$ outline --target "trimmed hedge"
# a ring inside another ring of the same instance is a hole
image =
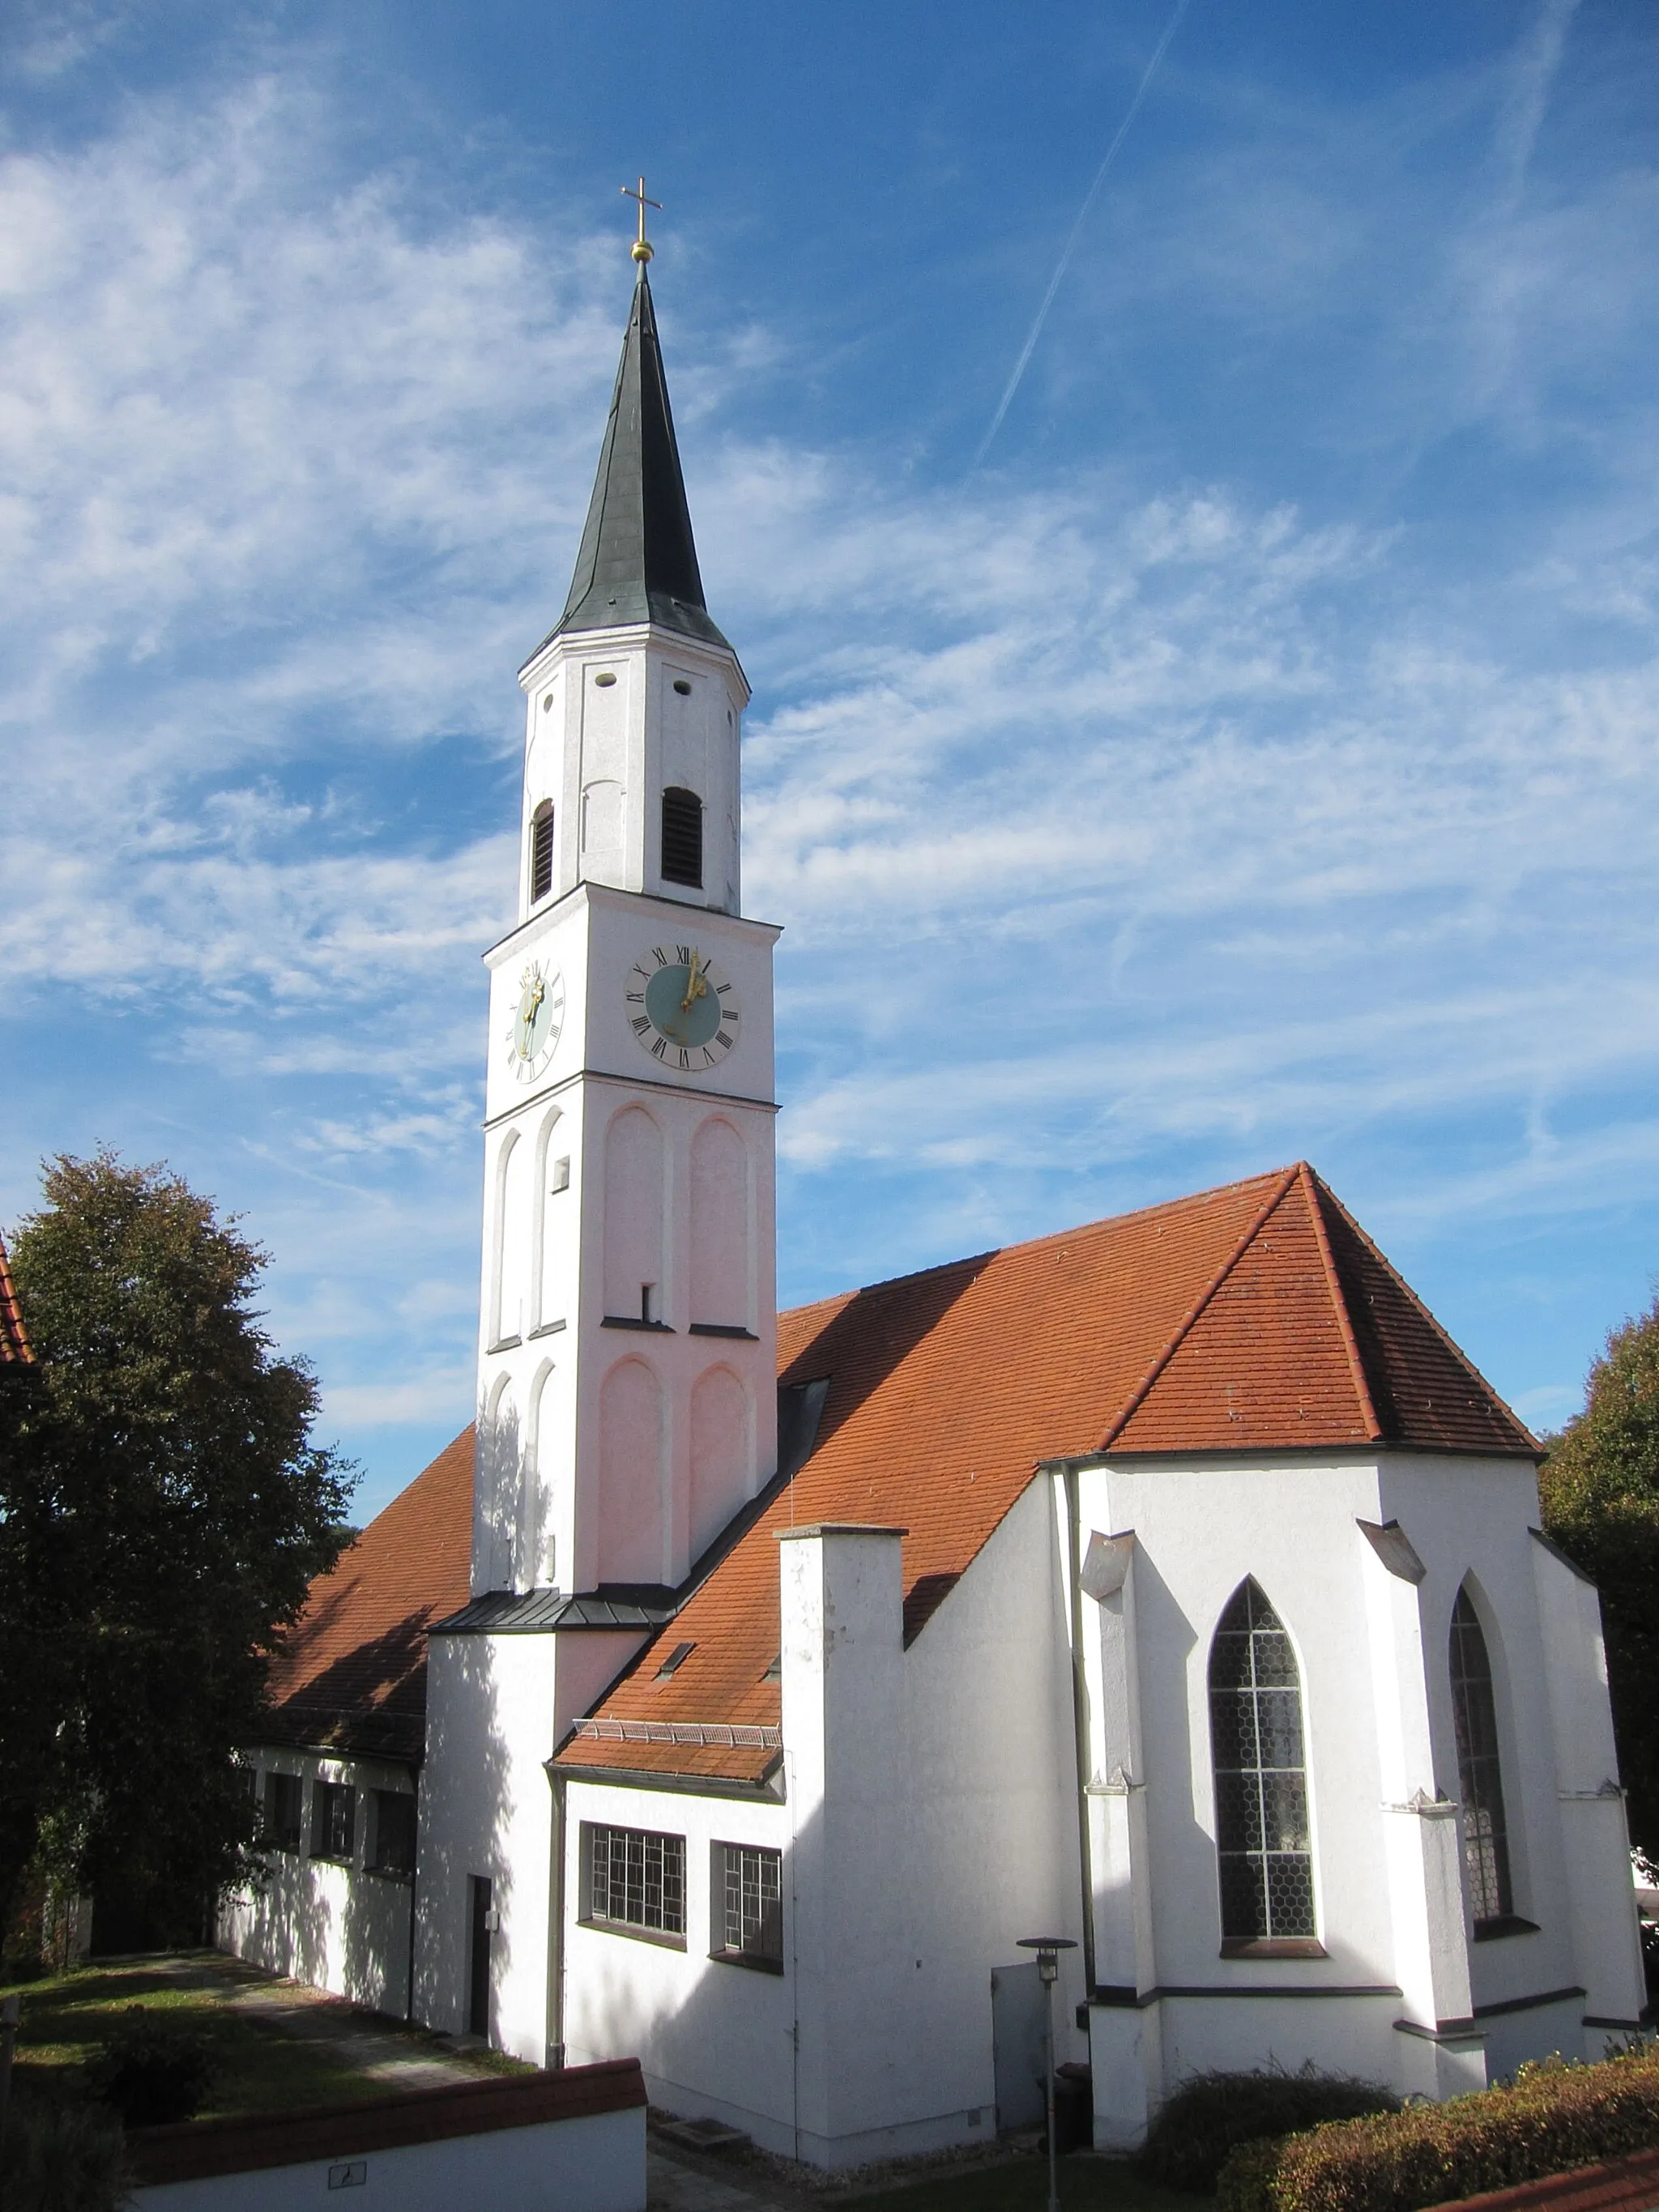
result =
[[[1231,2155],[1219,2176],[1218,2212],[1411,2212],[1659,2147],[1659,2056],[1640,2049],[1591,2065],[1553,2060],[1522,2066],[1512,2084],[1387,2116],[1337,2123],[1301,2134],[1243,2145]]]
[[[1400,2099],[1386,2087],[1352,2077],[1317,2073],[1310,2064],[1294,2074],[1280,2069],[1245,2071],[1214,2070],[1191,2077],[1159,2108],[1136,2162],[1146,2177],[1169,2188],[1206,2196],[1214,2194],[1219,2172],[1235,2148],[1246,2142],[1316,2127],[1322,2123],[1399,2110]]]

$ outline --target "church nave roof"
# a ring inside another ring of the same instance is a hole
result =
[[[844,1294],[780,1316],[779,1385],[799,1398],[805,1385],[828,1382],[805,1464],[745,1510],[629,1674],[597,1708],[605,1737],[578,1735],[558,1754],[562,1765],[757,1780],[777,1756],[780,1528],[827,1522],[902,1525],[906,1642],[921,1632],[1043,1462],[1108,1451],[1161,1455],[1409,1448],[1446,1453],[1533,1456],[1536,1443],[1305,1162],[1223,1188]],[[378,1517],[313,1594],[272,1680],[282,1730],[295,1741],[418,1751],[428,1628],[467,1602],[473,1433],[468,1429]],[[692,1648],[670,1674],[657,1672],[665,1638]]]

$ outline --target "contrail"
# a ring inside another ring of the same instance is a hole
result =
[[[975,455],[973,467],[980,466],[1003,420],[1032,356],[1045,321],[1072,258],[1086,220],[1115,159],[1129,131],[1157,70],[1186,12],[1190,0],[1177,0],[1173,13],[1151,58],[1136,91],[1079,210],[1065,246],[1032,325],[990,424]]]

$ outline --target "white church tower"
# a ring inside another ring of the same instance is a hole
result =
[[[422,2015],[465,2027],[483,2020],[507,2047],[541,2058],[550,1972],[547,1869],[556,1826],[544,1762],[672,1607],[698,1559],[776,1470],[775,1199],[772,951],[778,930],[740,915],[740,726],[749,690],[737,657],[706,610],[658,340],[641,222],[635,290],[587,517],[564,614],[520,674],[527,701],[518,922],[490,953],[471,1603],[430,1640],[427,1769],[421,1804],[422,1918],[431,1926]]]
[[[569,600],[561,621],[520,672],[527,704],[518,927],[492,951],[473,1589],[678,1585],[709,1541],[772,1473],[775,1459],[772,947],[777,931],[739,916],[739,730],[749,691],[736,656],[706,611],[643,258]]]

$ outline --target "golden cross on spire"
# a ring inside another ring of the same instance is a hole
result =
[[[661,210],[662,204],[646,197],[644,177],[640,176],[637,189],[628,187],[620,188],[623,195],[635,198],[638,204],[638,236],[630,249],[632,258],[642,265],[653,258],[653,249],[646,236],[646,210],[647,206]]]

